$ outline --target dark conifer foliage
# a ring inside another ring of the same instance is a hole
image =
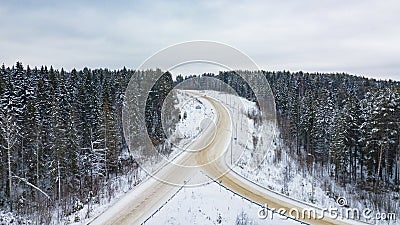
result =
[[[145,111],[146,119],[147,133],[152,134],[150,138],[153,144],[157,146],[164,144],[166,137],[162,125],[162,120],[161,122],[163,104],[168,94],[173,88],[174,86],[171,73],[167,72],[163,73],[160,77],[155,83],[152,87],[147,99],[146,103],[146,107]],[[167,112],[172,112],[172,108],[168,109],[164,108]]]
[[[52,220],[52,212],[57,208],[60,219],[82,208],[82,204],[91,204],[99,200],[100,195],[104,195],[104,190],[111,190],[116,187],[111,185],[111,181],[119,175],[138,168],[134,159],[129,155],[123,135],[121,114],[125,90],[134,71],[125,69],[114,71],[103,69],[91,70],[87,68],[78,71],[74,69],[69,72],[46,67],[36,68],[25,67],[19,61],[11,69],[2,64],[0,71],[0,208],[31,217],[36,223],[47,224]],[[160,114],[163,99],[173,87],[171,75],[166,73],[155,87],[148,108],[150,114],[146,115],[148,120]],[[151,134],[162,144],[161,126],[158,120],[153,123],[156,128]]]
[[[289,129],[285,129],[295,141],[293,147],[299,150],[301,155],[314,154],[316,162],[322,164],[331,177],[343,184],[352,183],[363,189],[368,189],[377,192],[398,187],[400,166],[399,156],[400,152],[400,100],[400,83],[392,81],[381,81],[343,74],[293,73],[285,72],[265,72],[266,76],[270,83],[276,97],[277,109],[282,117],[281,128],[285,122],[289,124]],[[297,109],[300,109],[300,116]]]

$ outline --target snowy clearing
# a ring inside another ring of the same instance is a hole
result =
[[[260,207],[236,195],[215,183],[213,182],[209,184],[197,187],[185,187],[173,198],[156,214],[146,222],[146,224],[155,225],[164,224],[175,225],[198,224],[248,224],[254,225],[258,224],[281,225],[298,224],[300,223],[284,219],[275,213],[272,220],[270,218],[262,219],[258,218],[258,212]],[[203,174],[197,174],[200,176]]]

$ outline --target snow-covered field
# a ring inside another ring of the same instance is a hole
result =
[[[161,224],[172,225],[201,224],[205,225],[210,224],[246,224],[251,225],[260,224],[279,225],[300,224],[291,220],[287,220],[276,214],[271,218],[262,219],[257,216],[260,209],[258,205],[254,204],[227,190],[216,183],[213,182],[205,185],[194,187],[184,187],[157,213],[146,222],[146,224],[157,225]]]

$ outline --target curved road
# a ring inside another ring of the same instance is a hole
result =
[[[191,152],[184,152],[174,159],[173,163],[168,164],[156,172],[156,177],[162,177],[163,181],[151,178],[139,185],[127,194],[89,224],[140,224],[144,221],[184,184],[201,170],[214,179],[220,181],[224,186],[237,193],[262,205],[267,204],[271,208],[283,208],[287,211],[296,207],[300,213],[303,208],[309,208],[309,206],[290,199],[286,199],[282,200],[283,197],[269,190],[260,187],[253,184],[237,174],[230,171],[223,157],[227,150],[232,138],[232,123],[230,115],[227,109],[218,101],[212,98],[204,96],[198,96],[208,101],[213,105],[217,113],[216,127],[211,126],[202,133],[189,147],[202,150]],[[363,224],[353,220],[347,221],[326,217],[322,219],[308,219],[306,215],[303,221],[312,224],[341,224],[345,225],[356,224]]]

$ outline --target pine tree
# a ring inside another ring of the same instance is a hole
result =
[[[36,106],[36,89],[35,91],[37,73],[37,69],[31,71],[28,65],[27,67],[26,74],[26,78],[27,83],[24,88],[26,92],[26,107],[23,112],[22,116],[21,125],[24,129],[21,130],[21,144],[22,160],[24,162],[19,165],[22,167],[20,170],[22,177],[32,184],[36,183],[35,175],[36,170],[35,164],[37,147],[38,133],[39,135],[38,126],[38,112]],[[30,189],[23,198],[27,198],[28,194],[34,196],[35,189],[31,186],[28,186]]]
[[[314,138],[314,146],[317,157],[323,165],[328,163],[329,157],[329,149],[332,138],[333,119],[335,115],[334,106],[334,102],[333,98],[326,89],[320,89],[317,93],[315,104],[315,109]]]
[[[103,111],[103,125],[102,125],[104,144],[105,153],[104,154],[106,166],[105,164],[106,175],[108,178],[109,174],[109,170],[116,172],[118,168],[118,158],[119,152],[117,148],[118,139],[117,136],[117,131],[116,127],[114,110],[111,104],[110,92],[108,83],[106,82],[103,88],[103,107],[102,105]]]
[[[346,122],[346,112],[342,112],[336,120],[335,127],[335,131],[334,138],[332,142],[332,151],[331,155],[332,161],[335,167],[335,180],[341,180],[342,184],[346,183],[348,176],[348,170],[350,151],[348,144],[348,135],[347,131],[348,131]]]
[[[6,159],[5,148],[6,144],[3,135],[0,135],[0,179],[0,191],[0,206],[4,206],[6,198],[7,198],[5,191],[6,190],[8,189],[6,181],[8,180],[7,171],[5,167],[2,165],[6,165]],[[4,109],[6,105],[6,98],[4,98],[5,94],[6,83],[5,79],[7,76],[8,71],[6,69],[4,64],[3,64],[0,70],[0,111],[1,115],[4,115]]]
[[[14,154],[14,149],[19,143],[19,139],[21,128],[20,126],[21,122],[21,115],[24,108],[25,99],[23,87],[24,81],[24,71],[21,63],[17,62],[15,70],[14,67],[12,70],[5,73],[3,95],[1,100],[3,107],[1,108],[0,125],[1,133],[3,137],[4,141],[2,148],[5,149],[7,156],[7,163],[8,197],[10,210],[13,211],[14,202],[16,196],[13,192],[13,174],[16,166],[14,162],[17,160],[18,155]]]

